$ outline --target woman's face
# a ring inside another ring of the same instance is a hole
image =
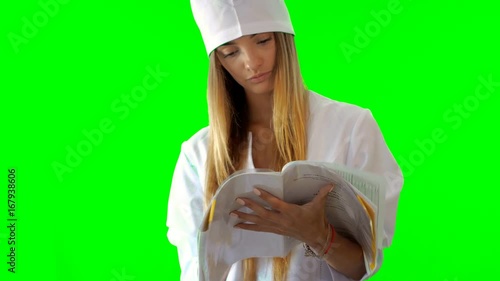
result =
[[[218,58],[222,65],[245,90],[247,94],[261,94],[272,93],[274,86],[274,69],[276,52],[275,39],[274,34],[271,32],[243,36],[220,46],[216,50]]]

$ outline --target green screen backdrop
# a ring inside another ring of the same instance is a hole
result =
[[[189,1],[31,1],[3,1],[0,8],[1,122],[0,175],[1,181],[0,280],[116,281],[178,280],[180,272],[176,250],[166,239],[167,204],[172,174],[183,141],[208,124],[206,94],[208,63],[202,39],[191,13]],[[383,0],[342,2],[287,0],[296,33],[296,42],[303,76],[308,87],[325,96],[371,109],[382,130],[390,148],[403,170],[405,180],[400,199],[393,245],[386,250],[383,266],[372,280],[494,280],[500,248],[495,241],[500,235],[498,228],[498,184],[494,177],[498,172],[499,142],[497,109],[500,105],[499,6],[493,1],[437,1]]]

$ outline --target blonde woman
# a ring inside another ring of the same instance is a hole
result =
[[[244,168],[264,168],[279,171],[286,163],[296,160],[307,160],[339,163],[358,169],[393,177],[386,198],[386,206],[384,248],[391,244],[394,232],[397,204],[403,181],[400,168],[387,146],[377,123],[369,110],[327,98],[305,87],[300,72],[294,41],[294,32],[285,3],[281,0],[190,0],[193,14],[203,37],[210,65],[208,83],[209,126],[201,129],[182,144],[179,158],[174,172],[168,206],[168,239],[178,250],[182,281],[199,281],[197,238],[203,214],[220,183],[233,173]],[[325,199],[332,186],[325,186],[313,201],[304,205],[288,204],[259,189],[254,191],[274,208],[273,212],[246,198],[239,198],[238,203],[253,210],[254,214],[236,211],[232,214],[248,222],[236,226],[244,230],[270,232],[298,239],[308,247],[295,247],[286,258],[272,258],[256,257],[233,264],[226,281],[290,281],[319,280],[323,281],[366,280],[374,274],[367,273],[362,250],[357,242],[342,236],[327,222],[325,214]],[[306,255],[306,248],[323,257],[319,260]],[[383,249],[378,249],[378,259],[382,261]],[[326,247],[334,241],[336,248]]]

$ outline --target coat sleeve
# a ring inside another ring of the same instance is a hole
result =
[[[361,280],[366,280],[373,276],[380,268],[383,258],[383,249],[390,246],[392,242],[395,230],[396,213],[399,198],[403,183],[403,176],[400,168],[387,145],[380,129],[370,110],[364,108],[363,112],[355,123],[351,135],[347,159],[347,166],[373,173],[383,176],[386,181],[385,211],[384,224],[384,234],[382,248],[377,250],[378,265],[371,274],[367,273]]]
[[[199,280],[198,251],[198,231],[202,220],[203,212],[203,189],[200,181],[198,167],[192,163],[188,155],[190,151],[186,141],[181,145],[181,151],[174,170],[168,203],[167,222],[166,224],[168,228],[167,235],[169,242],[177,248],[178,256],[181,272],[181,281],[188,281]]]

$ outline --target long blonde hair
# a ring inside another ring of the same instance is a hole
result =
[[[213,51],[210,58],[207,95],[209,111],[209,138],[208,153],[206,165],[205,206],[206,210],[219,185],[231,174],[243,167],[248,151],[242,148],[246,147],[248,128],[248,114],[244,90],[221,65]],[[276,44],[276,58],[273,103],[272,129],[274,135],[272,144],[276,147],[277,153],[273,170],[278,171],[287,163],[294,160],[306,160],[307,140],[307,121],[309,113],[309,104],[306,86],[304,85],[300,71],[293,35],[277,32],[275,36]],[[285,258],[273,258],[274,281],[281,281],[286,280],[290,255]],[[244,281],[255,281],[257,268],[256,259],[252,258],[243,261],[244,267]]]

